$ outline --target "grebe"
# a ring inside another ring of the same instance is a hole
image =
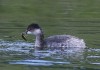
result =
[[[85,43],[83,39],[80,39],[77,37],[69,35],[57,35],[51,36],[45,39],[44,40],[44,35],[42,30],[40,26],[37,24],[33,23],[28,26],[26,31],[22,33],[22,37],[25,41],[27,39],[23,36],[26,34],[30,34],[35,35],[36,39],[35,40],[35,47],[40,48],[38,49],[43,49],[46,47],[44,46],[49,47],[73,47],[71,48],[75,47],[80,48],[85,48],[85,46],[86,48]]]

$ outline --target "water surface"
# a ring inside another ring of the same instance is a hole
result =
[[[0,0],[0,70],[100,70],[100,4],[100,0]],[[85,49],[79,48],[68,48],[62,51],[63,50],[56,49],[58,50],[53,50],[49,49],[40,51],[34,50],[34,36],[30,35],[26,36],[28,40],[29,41],[25,41],[21,38],[21,34],[31,22],[35,22],[42,26],[41,27],[44,31],[45,37],[46,37],[57,34],[64,34],[73,35],[78,37],[84,39],[85,42],[87,47]]]
[[[100,63],[99,60],[100,62],[100,57],[99,52],[100,54],[100,49],[94,48],[84,48],[86,49],[80,48],[68,48],[65,50],[56,49],[52,50],[54,49],[42,50],[43,51],[34,50],[34,44],[32,43],[19,40],[20,41],[8,41],[0,40],[0,47],[1,45],[0,52],[0,65],[1,65],[0,69],[8,69],[6,68],[12,69],[12,68],[17,70],[17,69],[21,70],[19,69],[25,70],[23,69],[22,68],[22,67],[26,69],[28,68],[29,70],[38,69],[42,69],[40,68],[47,69],[45,68],[52,69],[56,69],[60,70],[61,69],[66,69],[64,70],[68,69],[72,70],[77,69],[81,70],[94,69],[99,70]]]

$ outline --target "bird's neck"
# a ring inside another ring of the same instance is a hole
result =
[[[38,35],[36,37],[35,43],[35,47],[41,50],[42,49],[44,48],[44,35],[42,34]]]

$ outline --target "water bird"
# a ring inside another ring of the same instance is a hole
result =
[[[72,48],[76,47],[77,48],[85,48],[86,46],[84,40],[74,36],[70,35],[65,35],[67,34],[61,35],[55,35],[45,38],[44,39],[44,34],[42,29],[38,24],[34,23],[33,23],[29,25],[28,26],[25,32],[22,33],[22,38],[25,40],[27,40],[25,37],[26,34],[31,34],[35,36],[36,37],[35,42],[35,47],[41,49],[41,50],[45,48],[46,47],[67,47],[68,49],[68,47]]]

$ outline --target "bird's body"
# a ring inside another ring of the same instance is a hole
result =
[[[57,35],[51,36],[47,38],[44,39],[44,35],[42,29],[37,25],[39,24],[32,24],[30,25],[29,25],[26,32],[24,33],[28,34],[32,34],[36,36],[35,42],[35,46],[41,48],[39,49],[44,49],[45,45],[47,47],[72,47],[83,48],[87,47],[85,45],[85,43],[83,39],[80,39],[77,37],[69,35]],[[23,34],[22,33],[22,35],[23,35]]]
[[[46,45],[49,47],[74,47],[85,48],[85,43],[83,39],[80,39],[74,36],[68,35],[53,35],[55,36],[51,36],[47,38],[44,40]]]

